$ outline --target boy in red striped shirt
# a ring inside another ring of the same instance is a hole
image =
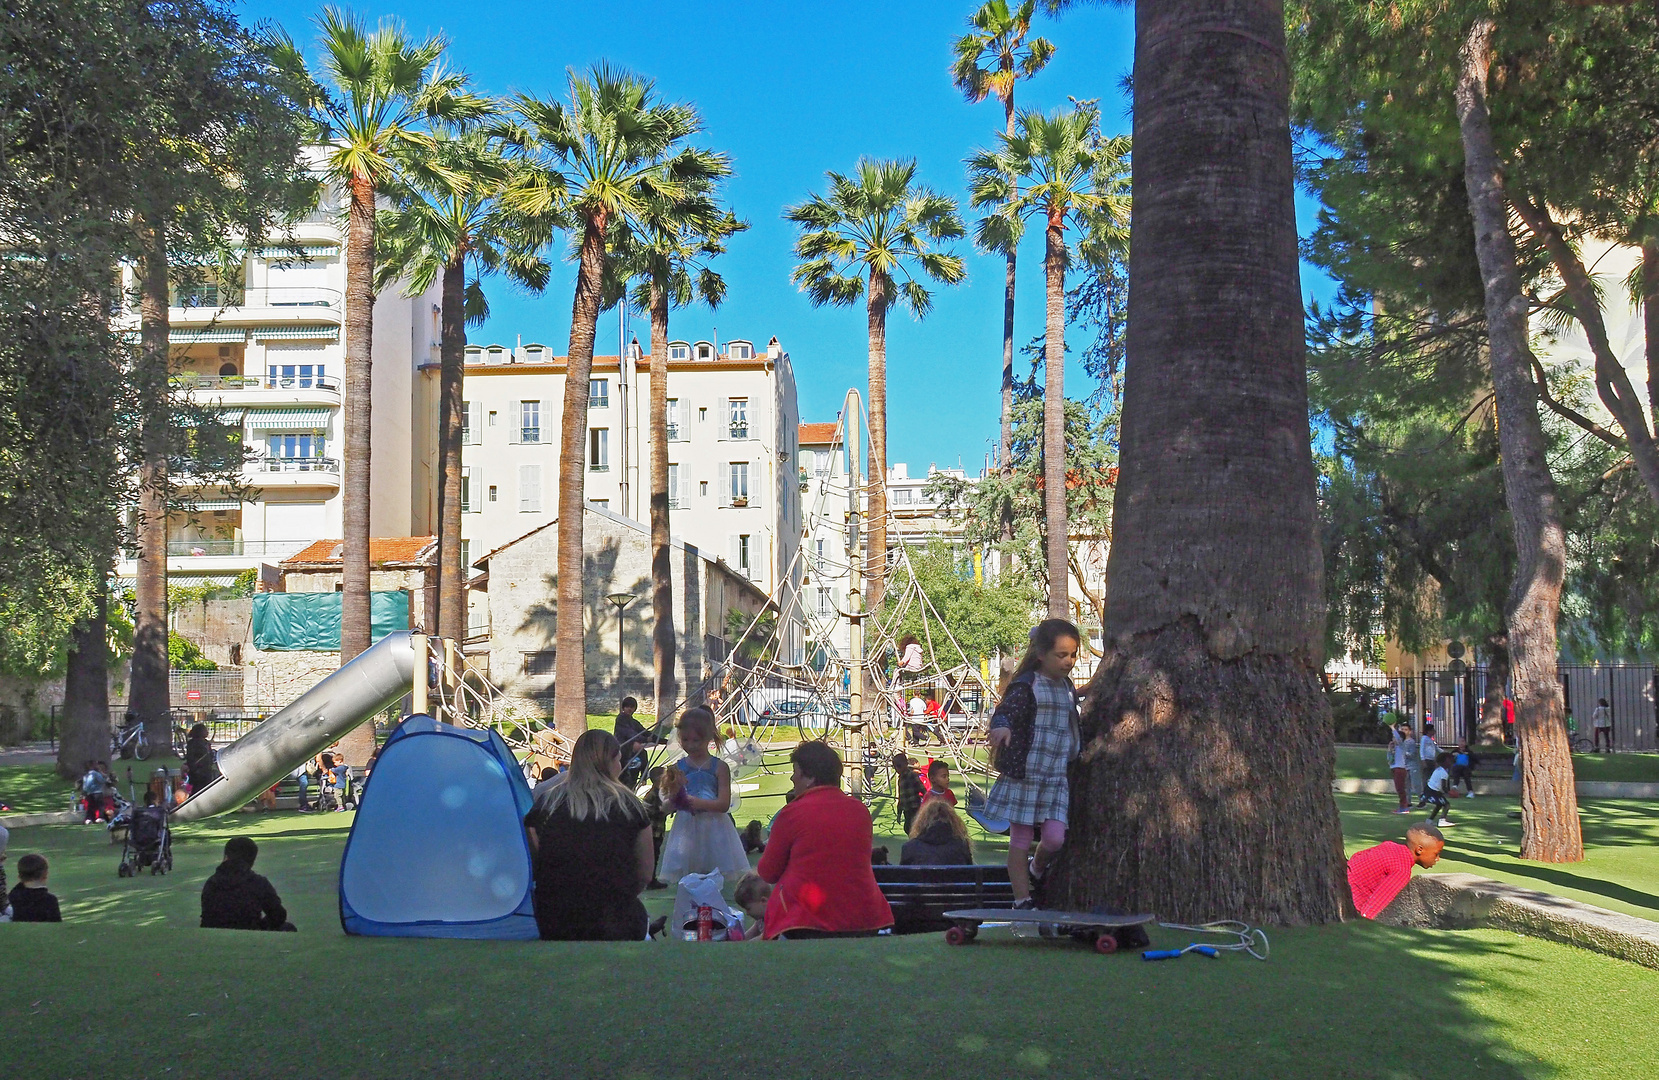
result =
[[[1406,844],[1388,842],[1357,852],[1349,859],[1347,869],[1350,887],[1356,907],[1362,916],[1373,919],[1404,889],[1411,876],[1413,866],[1429,868],[1436,864],[1444,846],[1444,837],[1434,825],[1425,822],[1413,826],[1407,831]]]

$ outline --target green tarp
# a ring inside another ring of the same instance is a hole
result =
[[[314,593],[258,593],[253,598],[252,628],[255,648],[267,651],[290,651],[299,650],[338,651],[340,647],[342,594],[338,592]],[[371,641],[377,641],[391,632],[409,629],[409,595],[401,590],[371,593]]]

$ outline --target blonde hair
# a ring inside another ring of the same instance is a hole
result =
[[[961,841],[968,841],[969,835],[965,824],[948,801],[942,798],[933,798],[925,801],[914,820],[909,835],[913,839],[920,837],[923,832],[942,820],[947,823],[953,836]]]
[[[676,722],[676,729],[679,734],[682,749],[687,745],[687,734],[707,736],[702,740],[706,743],[715,741],[717,724],[713,711],[703,707],[693,707],[685,711]]]
[[[610,777],[609,764],[620,752],[620,745],[612,733],[599,729],[592,729],[579,736],[573,747],[568,773],[544,796],[550,813],[562,806],[572,819],[582,821],[593,819],[606,820],[621,816],[646,817],[643,805],[633,791]]]
[[[745,908],[752,902],[769,897],[773,887],[752,870],[742,874],[737,880],[733,895],[734,902],[740,907]]]

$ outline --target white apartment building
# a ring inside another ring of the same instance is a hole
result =
[[[338,193],[328,193],[319,208],[293,227],[300,254],[284,246],[246,251],[239,272],[230,279],[176,291],[169,313],[174,384],[240,427],[249,456],[237,486],[215,486],[173,477],[191,511],[174,513],[168,527],[168,572],[174,584],[228,584],[250,568],[274,583],[279,562],[316,540],[342,536],[343,406],[345,277]],[[380,293],[374,307],[371,533],[385,538],[433,533],[433,442],[422,419],[435,410],[436,379],[419,373],[437,358],[439,324],[436,288],[412,299],[391,288]],[[123,558],[117,573],[128,579],[137,573],[133,559]],[[136,332],[139,317],[134,309],[123,328]]]
[[[748,340],[670,342],[667,426],[673,535],[742,574],[771,596],[797,584],[802,515],[798,478],[796,385],[789,357],[774,337],[762,350]],[[462,541],[470,564],[557,517],[560,438],[566,359],[541,345],[467,347]],[[594,357],[584,444],[587,500],[600,508],[643,523],[649,520],[650,387],[649,360],[635,340],[622,356]],[[486,619],[482,599],[475,596],[469,621],[481,631]]]

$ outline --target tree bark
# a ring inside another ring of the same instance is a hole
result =
[[[1072,770],[1071,833],[1057,870],[1058,902],[1079,911],[1100,903],[1186,921],[1224,917],[1286,924],[1327,922],[1351,910],[1338,817],[1333,797],[1334,733],[1322,685],[1322,585],[1306,385],[1282,3],[1275,0],[1141,0],[1136,6],[1133,209],[1121,460],[1109,561],[1104,654],[1087,694],[1082,754]]]
[[[883,274],[871,272],[867,295],[869,390],[869,490],[867,514],[868,534],[865,587],[866,611],[878,611],[883,599],[887,575],[887,496],[886,321],[893,285]]]
[[[1593,353],[1596,386],[1601,400],[1623,433],[1625,444],[1651,497],[1659,504],[1659,449],[1648,426],[1647,411],[1609,341],[1601,308],[1590,276],[1545,207],[1535,204],[1523,193],[1511,192],[1509,200],[1530,231],[1543,242],[1561,279]]]
[[[1011,472],[1012,430],[1012,416],[1014,381],[1014,339],[1017,245],[1011,245],[1006,255],[1005,285],[1003,319],[1002,384],[1001,421],[998,464],[1006,476]],[[1005,109],[1005,133],[1011,139],[1015,133],[1014,82],[1010,79],[1008,92],[1003,101]],[[1004,511],[1004,540],[1013,539],[1013,525],[1011,513]],[[1010,202],[1015,197],[1016,186],[1010,192]]]
[[[369,546],[370,542],[372,415],[372,336],[374,299],[375,189],[367,177],[354,177],[349,184],[349,210],[346,256],[343,508],[341,646],[340,662],[343,667],[371,645]],[[341,739],[340,749],[349,764],[365,765],[374,745],[373,725],[362,725]]]
[[[135,381],[141,415],[141,445],[136,524],[138,555],[136,567],[134,636],[128,699],[129,709],[142,719],[151,744],[161,749],[171,744],[169,685],[167,569],[168,499],[168,407],[170,278],[165,225],[159,218],[140,217],[136,222],[140,246],[140,349]]]
[[[1065,306],[1065,265],[1067,255],[1064,236],[1063,208],[1054,205],[1048,211],[1045,235],[1046,323],[1043,443],[1046,568],[1048,583],[1047,613],[1050,618],[1070,618],[1069,583],[1069,535],[1067,515],[1067,479],[1064,420]]]
[[[584,519],[588,396],[605,253],[604,248],[607,217],[601,210],[586,220],[580,251],[578,275],[574,295],[562,411],[559,474],[555,682],[555,725],[560,732],[574,739],[588,728],[585,674],[585,617],[583,590]]]
[[[107,572],[100,569],[100,580],[96,593],[94,613],[77,625],[72,634],[65,675],[64,702],[58,740],[57,773],[65,779],[76,780],[85,773],[88,761],[103,759],[109,754],[111,729],[108,688],[107,612],[108,603]]]
[[[1465,159],[1465,181],[1483,284],[1503,475],[1516,540],[1517,565],[1506,614],[1518,737],[1522,745],[1522,858],[1550,862],[1579,861],[1584,855],[1557,668],[1557,620],[1566,559],[1565,538],[1531,374],[1533,359],[1528,341],[1528,303],[1521,287],[1514,242],[1508,230],[1508,207],[1485,98],[1495,22],[1485,18],[1474,21],[1462,47],[1456,104]]]
[[[443,270],[441,306],[439,448],[438,547],[437,634],[460,641],[467,634],[467,592],[468,570],[461,558],[462,522],[462,475],[466,330],[465,325],[465,249],[458,249]]]
[[[677,649],[672,592],[672,558],[667,421],[668,341],[669,309],[668,292],[661,282],[651,282],[650,424],[650,522],[652,553],[653,665],[654,712],[659,722],[669,714],[677,699],[676,659]]]
[[[1504,704],[1510,672],[1510,660],[1506,633],[1501,629],[1488,635],[1485,640],[1485,649],[1487,656],[1487,676],[1480,721],[1479,741],[1486,744],[1501,745],[1505,739],[1504,722]]]
[[[1642,254],[1644,331],[1650,418],[1655,431],[1659,433],[1659,237],[1648,237],[1643,241]]]

